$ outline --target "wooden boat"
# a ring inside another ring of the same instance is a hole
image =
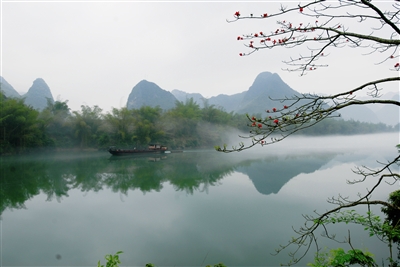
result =
[[[119,156],[127,155],[140,154],[146,154],[161,153],[165,153],[167,150],[167,148],[168,147],[157,144],[150,144],[148,148],[149,149],[135,149],[137,148],[129,149],[123,149],[117,148],[114,146],[110,147],[108,150],[112,155]]]

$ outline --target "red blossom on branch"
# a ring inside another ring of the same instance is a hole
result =
[[[271,109],[274,111],[272,112],[276,112],[277,109],[275,108]]]
[[[260,122],[258,125],[258,128],[262,128],[262,124]]]
[[[234,16],[239,17],[240,16],[240,12],[238,11],[236,11],[234,15]]]
[[[278,118],[277,120],[276,118],[274,121],[275,124],[278,124],[279,122]]]

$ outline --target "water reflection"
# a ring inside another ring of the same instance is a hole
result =
[[[142,157],[112,158],[106,153],[35,155],[35,157],[2,158],[0,195],[2,218],[3,266],[92,266],[106,254],[123,249],[122,259],[124,266],[145,266],[149,261],[159,266],[201,266],[223,262],[229,266],[274,266],[287,262],[286,253],[273,258],[270,253],[293,236],[292,228],[304,223],[302,215],[331,208],[325,198],[339,193],[355,195],[369,185],[363,184],[356,188],[345,186],[344,178],[352,174],[350,169],[367,161],[368,166],[375,167],[379,146],[365,151],[342,151],[338,149],[320,149],[321,151],[294,152],[291,145],[291,153],[280,153],[276,150],[249,153],[223,154],[212,151],[196,151],[152,157]],[[356,246],[372,248],[379,259],[387,256],[385,251],[378,251],[375,245],[380,243],[365,236],[361,229],[360,234],[352,230],[352,238]],[[376,199],[385,199],[390,189],[383,188]],[[393,152],[383,153],[388,160],[397,150],[393,148]],[[304,263],[312,259],[312,252]]]
[[[239,172],[248,175],[259,193],[264,194],[277,193],[284,184],[300,173],[309,173],[318,169],[333,158],[336,154],[326,154],[315,156],[304,155],[290,156],[262,156],[258,155],[251,158],[244,158],[239,155],[217,153],[213,151],[193,151],[183,153],[146,156],[110,157],[103,152],[80,154],[59,154],[18,158],[3,158],[0,171],[2,173],[1,180],[0,203],[1,212],[8,208],[16,209],[23,208],[25,201],[43,192],[49,201],[54,199],[58,201],[67,196],[70,189],[78,189],[84,192],[92,191],[97,192],[105,188],[109,188],[114,192],[118,192],[126,195],[130,190],[139,190],[143,193],[162,190],[165,183],[171,184],[176,191],[182,191],[192,195],[195,191],[208,192],[211,187],[217,185],[222,178],[235,172]]]

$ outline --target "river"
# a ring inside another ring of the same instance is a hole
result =
[[[351,171],[357,166],[379,167],[377,160],[384,162],[393,158],[398,154],[395,145],[399,143],[399,133],[372,135],[324,137],[295,137],[271,146],[260,147],[238,153],[221,153],[210,150],[197,150],[161,155],[112,158],[107,152],[74,152],[5,157],[1,158],[1,266],[95,266],[99,260],[105,265],[104,256],[122,250],[120,266],[145,266],[146,262],[160,266],[204,266],[221,262],[228,266],[277,266],[281,263],[287,263],[289,249],[273,256],[275,249],[295,235],[292,229],[300,227],[304,222],[303,214],[313,214],[314,210],[321,212],[334,207],[325,200],[339,194],[355,198],[358,192],[365,193],[375,182],[370,180],[356,185],[347,185],[345,181],[360,178]],[[335,227],[339,237],[345,238],[348,234],[347,228],[351,227],[351,239],[354,246],[371,251],[379,263],[388,256],[388,250],[380,241],[356,227],[350,225],[343,228]],[[398,189],[398,184],[390,185],[384,183],[372,197],[385,200],[390,192]],[[332,243],[320,237],[319,241],[331,248],[342,247],[350,249],[349,245]],[[314,255],[311,251],[299,265],[312,261]]]

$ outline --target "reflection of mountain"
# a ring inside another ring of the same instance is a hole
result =
[[[245,165],[234,168],[239,172],[248,175],[259,193],[267,195],[272,193],[276,194],[289,180],[301,173],[311,173],[315,171],[332,159],[334,155],[329,155],[307,156],[275,157],[267,158],[263,160],[252,161]]]
[[[59,201],[68,196],[68,190],[78,189],[83,192],[98,191],[104,188],[110,188],[115,192],[126,194],[130,191],[139,189],[143,193],[162,190],[164,183],[169,183],[178,191],[185,191],[190,194],[196,191],[208,191],[212,186],[217,185],[222,178],[237,171],[244,173],[249,176],[257,190],[263,194],[277,193],[283,185],[293,177],[303,172],[314,172],[333,157],[328,156],[324,157],[304,156],[281,158],[283,157],[268,157],[260,160],[260,155],[255,155],[251,158],[238,153],[234,154],[223,154],[212,151],[197,151],[174,154],[167,154],[158,156],[124,157],[112,161],[106,153],[92,153],[84,154],[80,153],[46,155],[41,157],[36,155],[31,158],[10,158],[3,160],[0,169],[1,176],[0,181],[0,214],[7,208],[23,208],[25,201],[43,192],[47,195],[48,200],[56,199]]]

